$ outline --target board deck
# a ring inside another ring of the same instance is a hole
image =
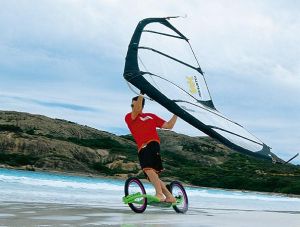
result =
[[[162,202],[155,196],[146,194],[142,194],[139,192],[137,193],[136,193],[123,197],[123,199],[122,199],[125,204],[132,203],[139,204],[143,204],[144,202],[143,198],[146,198],[147,200],[147,204],[153,206],[166,207],[170,207],[176,205],[178,205],[182,203],[183,199],[182,197],[176,198],[176,203]]]

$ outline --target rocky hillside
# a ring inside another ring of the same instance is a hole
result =
[[[100,164],[109,168],[113,168],[115,163],[120,160],[126,159],[122,152],[124,148],[134,151],[136,145],[131,141],[107,132],[97,130],[87,126],[83,126],[67,121],[59,119],[52,119],[44,116],[25,113],[0,111],[0,163],[5,166],[11,166],[24,168],[33,170],[36,169],[75,172],[101,174],[101,171],[95,170],[95,165]],[[123,166],[124,170],[137,167],[137,163],[128,163]],[[119,147],[121,152],[116,152]]]
[[[25,113],[6,111],[0,111],[0,167],[9,168],[17,168],[33,170],[57,171],[109,176],[125,178],[132,175],[144,177],[139,167],[136,148],[131,135],[118,136],[107,132],[97,130],[87,126],[83,126],[69,121],[58,119],[52,119],[44,116]],[[246,189],[264,191],[284,192],[300,194],[300,171],[299,166],[285,165],[273,165],[272,163],[239,154],[227,148],[221,144],[207,137],[191,137],[169,131],[160,131],[161,149],[165,170],[162,176],[165,180],[177,179],[189,184],[216,187]]]
[[[69,121],[58,119],[53,119],[43,116],[17,112],[10,112],[0,111],[0,150],[2,157],[1,162],[8,165],[17,166],[29,169],[38,169],[90,173],[101,173],[101,170],[95,171],[95,165],[103,164],[103,172],[106,173],[108,169],[113,170],[117,175],[117,169],[122,173],[128,171],[138,170],[136,151],[135,143],[130,135],[120,137],[107,132],[97,130],[87,126],[83,126]],[[219,164],[225,161],[226,154],[232,152],[222,145],[206,137],[202,138],[194,138],[169,131],[159,131],[162,143],[161,146],[162,151],[170,152],[179,155],[184,155],[187,159],[208,165]],[[195,152],[195,149],[201,149],[201,152]]]

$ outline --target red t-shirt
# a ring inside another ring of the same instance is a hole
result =
[[[125,116],[125,120],[137,144],[139,150],[146,144],[152,141],[155,141],[160,142],[160,141],[156,128],[161,128],[165,122],[166,121],[151,113],[142,113],[137,116],[134,120],[132,120],[131,115],[131,113],[129,113]]]

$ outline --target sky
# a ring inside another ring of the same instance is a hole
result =
[[[12,110],[45,115],[49,117],[64,119],[120,135],[129,133],[124,120],[124,115],[130,111],[131,99],[133,95],[122,76],[127,48],[133,32],[138,22],[144,18],[150,17],[183,16],[174,22],[178,29],[189,38],[203,70],[215,105],[219,111],[242,125],[272,148],[272,152],[286,160],[299,152],[300,148],[300,28],[300,2],[295,0],[213,0],[209,1],[195,0],[167,0],[163,1],[147,0],[29,0],[0,0],[0,110]],[[167,120],[173,115],[155,102],[147,101],[145,112],[153,112]],[[191,136],[204,135],[180,119],[173,130]],[[291,162],[300,165],[300,157]]]

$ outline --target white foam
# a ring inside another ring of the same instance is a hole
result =
[[[300,202],[300,198],[293,197],[289,197],[282,195],[269,194],[265,193],[253,192],[231,191],[214,189],[200,189],[202,188],[196,189],[192,188],[188,188],[187,190],[189,198],[190,197],[198,197],[219,198],[231,199],[248,200],[252,200],[273,201],[280,201],[284,202],[293,201]]]
[[[101,190],[118,191],[123,190],[124,186],[122,185],[118,185],[106,182],[100,182],[102,181],[97,182],[93,181],[89,182],[78,182],[70,180],[56,180],[42,179],[26,177],[20,177],[0,175],[0,182],[10,183],[14,183],[33,186],[41,186],[57,188],[65,188],[84,189]]]

